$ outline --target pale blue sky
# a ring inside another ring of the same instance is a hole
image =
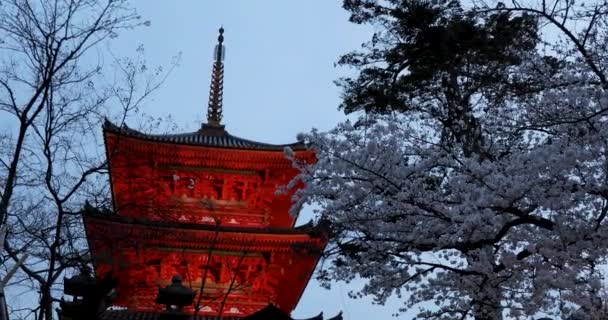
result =
[[[145,106],[145,112],[153,116],[165,116],[170,114],[180,127],[193,131],[197,129],[205,115],[212,62],[212,53],[216,42],[218,26],[224,25],[226,50],[224,96],[224,122],[230,133],[246,138],[271,143],[294,142],[297,133],[313,128],[328,129],[346,117],[337,109],[340,99],[340,91],[332,82],[350,70],[333,67],[340,54],[357,48],[371,36],[371,29],[348,22],[348,15],[338,0],[316,0],[296,1],[292,0],[224,1],[160,1],[140,0],[133,2],[144,19],[152,20],[150,27],[124,33],[112,43],[111,48],[117,55],[133,55],[140,44],[144,45],[149,64],[168,64],[172,56],[182,52],[181,65],[171,75],[162,87]],[[343,309],[346,320],[391,319],[391,314],[397,311],[399,304],[396,300],[386,306],[373,306],[370,300],[350,300],[346,294],[354,285],[338,284],[329,291],[322,289],[312,280],[293,315],[297,318],[308,318],[323,311],[326,317],[332,316]],[[300,220],[308,220],[310,213],[305,211]]]

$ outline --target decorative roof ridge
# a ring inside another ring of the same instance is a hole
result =
[[[99,213],[91,211],[84,211],[85,218],[89,218],[124,224],[130,224],[162,228],[177,228],[185,230],[192,230],[215,231],[241,233],[273,234],[278,235],[284,234],[287,235],[308,235],[312,238],[320,238],[324,236],[324,231],[312,226],[305,228],[266,227],[260,228],[216,225],[189,223],[169,221],[156,221],[148,219],[127,217],[116,215],[111,215]]]
[[[271,144],[247,139],[232,135],[221,126],[210,126],[204,125],[200,130],[192,132],[167,134],[149,134],[130,128],[125,123],[121,126],[116,125],[106,118],[103,127],[104,132],[110,132],[125,135],[130,137],[153,141],[187,145],[204,146],[239,149],[250,149],[280,151],[287,147],[299,150],[307,150],[305,144],[301,142],[297,142],[285,144]]]

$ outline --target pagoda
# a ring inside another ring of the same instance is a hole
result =
[[[297,161],[313,163],[316,155],[300,143],[277,145],[257,142],[230,135],[222,123],[223,74],[225,47],[222,27],[215,50],[210,93],[206,122],[196,132],[177,134],[149,134],[106,121],[103,128],[113,201],[114,212],[86,210],[84,220],[97,280],[112,276],[116,284],[112,308],[105,312],[104,319],[156,319],[163,311],[176,310],[191,318],[204,319],[279,318],[275,314],[289,315],[296,306],[327,243],[326,233],[311,224],[295,227],[296,216],[289,213],[293,191],[277,194],[278,188],[287,184],[298,173],[284,153],[284,148],[291,148]]]

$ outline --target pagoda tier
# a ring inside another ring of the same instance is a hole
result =
[[[110,271],[117,276],[118,284],[117,289],[118,297],[114,305],[138,311],[159,311],[163,308],[154,302],[159,286],[166,286],[173,275],[182,275],[184,284],[202,293],[199,314],[214,315],[221,313],[228,316],[243,317],[259,310],[271,302],[288,314],[294,309],[316,265],[318,258],[326,243],[323,233],[308,226],[300,228],[252,228],[156,221],[88,213],[84,218],[97,275],[101,278]],[[194,305],[185,310],[193,313]]]
[[[223,63],[225,49],[223,45],[223,29],[221,29],[216,48],[206,122],[195,132],[176,134],[148,134],[106,121],[103,127],[114,209],[112,214],[103,215],[89,207],[84,220],[97,278],[111,274],[116,279],[118,295],[114,304],[136,315],[158,313],[164,304],[167,312],[178,310],[183,317],[192,313],[212,317],[244,317],[252,315],[271,303],[287,314],[294,309],[308,282],[327,242],[326,235],[313,228],[294,228],[297,215],[290,214],[294,190],[303,185],[292,185],[287,192],[277,192],[298,174],[293,162],[314,163],[316,154],[300,143],[277,145],[257,142],[230,135],[222,123]],[[179,288],[192,298],[192,290],[200,291],[193,304],[189,301],[179,305],[167,302],[168,288]],[[290,159],[285,154],[286,147],[292,150]],[[161,298],[159,287],[165,287],[166,291]]]
[[[294,225],[296,217],[289,214],[292,193],[277,196],[277,189],[287,184],[298,173],[284,153],[284,147],[291,147],[300,161],[314,162],[314,152],[305,150],[301,144],[277,145],[264,144],[234,137],[222,128],[204,128],[194,133],[171,135],[147,135],[125,127],[120,128],[106,121],[104,131],[116,212],[120,215],[162,221],[170,220],[184,222],[214,224],[217,219],[223,224],[257,227],[275,226],[290,227]]]

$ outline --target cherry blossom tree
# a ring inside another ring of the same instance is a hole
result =
[[[372,295],[378,304],[395,295],[405,300],[402,311],[417,308],[420,319],[525,319],[540,315],[566,318],[575,315],[589,320],[606,308],[603,292],[608,243],[608,157],[608,84],[606,71],[608,67],[608,2],[578,3],[568,0],[505,3],[401,0],[345,0],[344,7],[351,12],[351,21],[375,25],[377,32],[361,51],[345,55],[339,63],[358,68],[357,76],[339,81],[344,91],[343,109],[353,117],[327,132],[313,131],[300,137],[318,151],[318,162],[310,167],[296,162],[302,172],[291,184],[305,183],[307,187],[296,194],[297,205],[314,204],[319,220],[328,225],[332,241],[320,278],[326,282],[364,279],[363,290],[350,293],[356,297]]]

